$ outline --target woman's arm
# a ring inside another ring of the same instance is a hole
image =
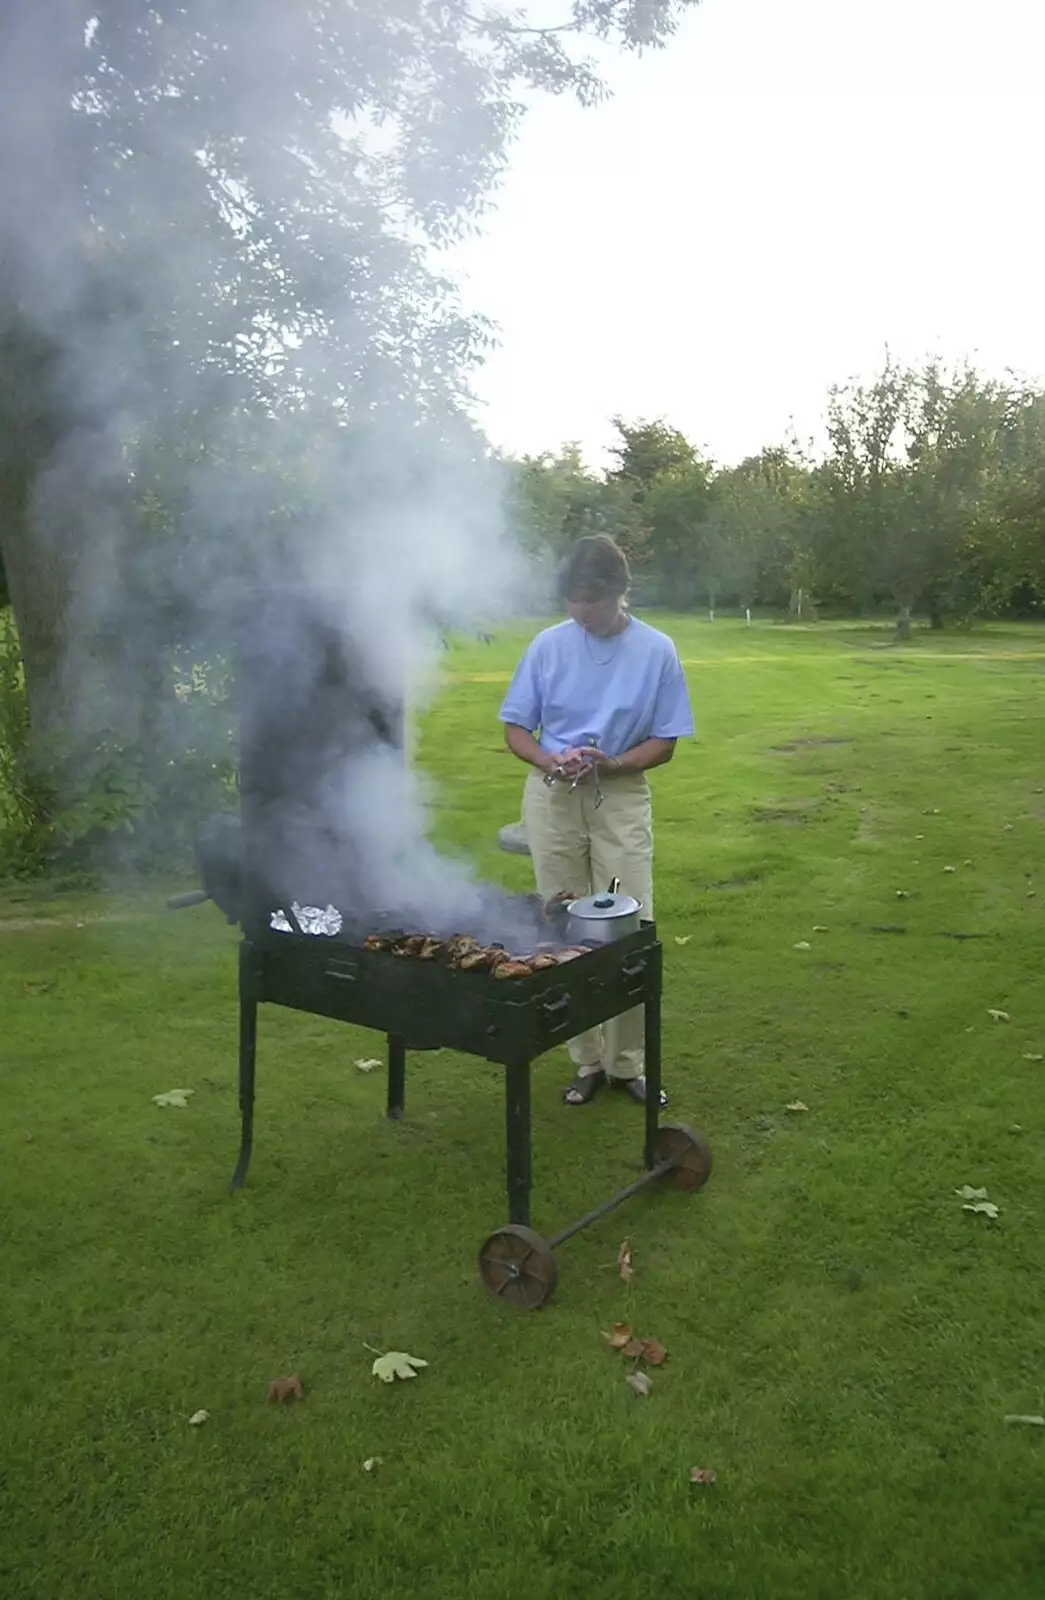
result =
[[[510,751],[521,760],[543,772],[547,773],[559,765],[559,758],[554,757],[545,752],[529,730],[519,725],[508,722],[504,724],[505,743]]]
[[[641,742],[618,757],[609,757],[596,748],[579,748],[566,751],[560,759],[576,768],[578,764],[582,767],[586,764],[591,768],[598,766],[608,773],[639,773],[663,764],[671,760],[675,752],[676,739],[652,737]]]
[[[666,763],[671,760],[675,752],[676,742],[675,738],[663,738],[651,737],[641,742],[617,758],[608,758],[604,764],[607,772],[633,773],[642,772]]]

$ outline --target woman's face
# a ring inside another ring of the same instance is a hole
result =
[[[619,628],[622,611],[623,596],[608,596],[594,592],[582,593],[566,599],[566,609],[569,616],[590,634],[599,637],[610,635]]]

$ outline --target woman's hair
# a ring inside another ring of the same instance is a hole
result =
[[[563,600],[586,598],[621,598],[628,590],[631,580],[629,565],[623,552],[611,537],[601,534],[581,537],[571,546],[559,569],[559,593]]]

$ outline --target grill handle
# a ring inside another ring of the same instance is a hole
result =
[[[571,1013],[571,998],[568,991],[561,990],[545,996],[541,1002],[542,1008],[548,1020],[550,1033],[561,1033],[569,1029]]]
[[[210,900],[210,895],[204,891],[198,890],[173,896],[167,899],[166,904],[168,910],[181,910],[202,904]]]

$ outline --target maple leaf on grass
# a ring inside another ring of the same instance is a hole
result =
[[[371,1059],[359,1059],[355,1061],[355,1066],[360,1072],[369,1073],[380,1067],[382,1063],[379,1059],[373,1058]]]
[[[403,1380],[416,1378],[417,1370],[428,1366],[428,1362],[404,1352],[393,1351],[377,1357],[372,1365],[372,1374],[386,1383],[391,1383],[398,1379]]]
[[[153,1102],[158,1106],[168,1108],[188,1108],[188,1099],[195,1092],[191,1089],[177,1089],[152,1096]]]
[[[202,1409],[194,1413],[189,1419],[189,1425],[195,1427],[201,1426],[209,1420],[210,1414],[208,1410]]]
[[[667,1351],[660,1342],[654,1339],[648,1339],[643,1341],[642,1357],[648,1365],[657,1366],[661,1365],[667,1360]]]
[[[974,1213],[984,1215],[993,1220],[999,1217],[999,1209],[997,1205],[987,1200],[979,1200],[971,1203],[965,1203],[962,1209]]]
[[[602,1337],[610,1349],[623,1350],[633,1338],[633,1332],[629,1324],[614,1323],[610,1333],[603,1333]]]
[[[632,1359],[636,1359],[644,1356],[645,1345],[645,1341],[633,1336],[621,1349],[620,1352],[625,1358]]]
[[[644,1373],[637,1371],[627,1374],[626,1382],[636,1395],[643,1397],[648,1397],[652,1388],[652,1380]]]
[[[715,1469],[694,1467],[690,1469],[689,1480],[693,1485],[708,1485],[716,1482],[717,1476]]]
[[[985,1200],[989,1197],[987,1188],[977,1188],[966,1184],[955,1191],[956,1195],[960,1198],[966,1201],[972,1201]]]
[[[283,1404],[290,1400],[302,1400],[304,1396],[303,1386],[297,1374],[272,1381],[268,1387],[268,1400]]]
[[[809,1108],[805,1103],[800,1100],[796,1100],[785,1105],[786,1110],[793,1113],[799,1113],[808,1112]]]
[[[1010,1015],[1007,1011],[995,1008],[988,1008],[988,1014],[994,1021],[1008,1023],[1011,1019]]]

